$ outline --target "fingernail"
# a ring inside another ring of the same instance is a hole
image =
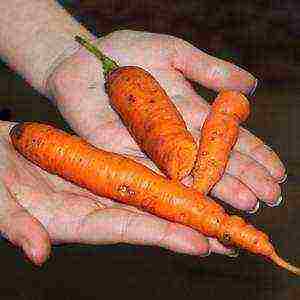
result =
[[[30,241],[26,239],[24,239],[22,244],[22,248],[28,258],[33,262],[35,262],[35,255],[32,245]]]
[[[258,82],[258,78],[257,80],[256,78],[255,83],[253,87],[250,91],[249,94],[249,96],[253,96],[257,88]]]
[[[268,150],[273,152],[274,151],[270,146],[265,144],[264,147],[268,149]]]
[[[255,206],[252,210],[247,211],[248,214],[252,214],[256,213],[259,209],[260,205],[260,203],[258,200]]]
[[[39,266],[41,265],[37,258],[36,252],[35,249],[31,249],[30,252],[30,258],[33,263],[38,266]]]
[[[208,252],[200,255],[198,256],[202,258],[207,257],[211,254],[211,249],[209,249]]]
[[[229,257],[234,258],[235,258],[239,256],[239,250],[237,249],[232,249],[228,252],[226,252],[223,254]]]
[[[276,202],[272,204],[268,203],[266,204],[270,207],[276,207],[280,205],[282,203],[283,199],[282,195],[281,195]]]
[[[286,173],[283,178],[279,181],[277,182],[280,184],[284,183],[287,179],[288,175],[287,173]]]
[[[41,266],[43,262],[40,262],[39,260],[37,251],[32,242],[28,239],[24,238],[22,241],[22,248],[26,256],[30,261],[32,263],[36,265],[37,266]]]

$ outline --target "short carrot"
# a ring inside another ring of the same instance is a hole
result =
[[[221,178],[223,175],[230,156],[230,153],[237,140],[239,132],[239,127],[240,123],[246,120],[250,112],[249,103],[246,97],[241,93],[233,91],[221,91],[211,106],[211,110],[206,119],[201,130],[201,134],[196,162],[192,172],[193,178],[193,187],[202,193],[207,194]]]
[[[105,88],[110,100],[111,105],[120,116],[123,122],[139,146],[151,159],[160,169],[162,172],[170,178],[179,180],[189,175],[194,165],[197,153],[197,145],[191,133],[189,132],[183,119],[179,112],[165,91],[154,77],[148,72],[142,68],[135,66],[126,66],[120,67],[112,60],[100,52],[99,49],[86,40],[79,36],[76,36],[76,40],[102,61],[105,78]]]
[[[67,133],[52,126],[33,122],[26,122],[15,125],[10,132],[11,141],[16,150],[33,163],[46,170],[91,191],[97,195],[113,199],[117,201],[131,205],[171,221],[183,224],[195,229],[208,236],[215,237],[225,244],[237,246],[269,258],[280,266],[300,276],[300,270],[284,261],[277,255],[266,234],[258,230],[253,226],[247,223],[240,217],[226,214],[222,207],[205,195],[176,181],[168,179],[162,175],[156,173],[143,165],[121,155],[104,151],[93,146],[81,138]]]

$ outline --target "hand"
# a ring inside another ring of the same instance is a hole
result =
[[[250,74],[234,65],[208,55],[184,41],[172,36],[125,30],[112,33],[98,40],[97,44],[104,53],[114,59],[122,65],[138,65],[152,73],[165,89],[182,114],[191,132],[198,140],[201,127],[209,110],[208,103],[196,93],[186,78],[193,80],[210,89],[217,91],[221,89],[231,89],[243,92],[247,94],[256,88],[256,79]],[[49,81],[49,87],[56,99],[58,108],[68,122],[75,131],[95,145],[108,150],[132,156],[139,161],[158,170],[140,150],[116,114],[109,105],[109,101],[105,92],[101,66],[95,57],[82,48],[78,53],[72,56],[59,66]],[[212,195],[230,204],[236,208],[248,211],[258,208],[258,199],[271,206],[279,202],[281,190],[279,184],[285,175],[285,168],[275,153],[258,138],[245,129],[241,128],[239,138],[232,152],[225,175],[212,191]]]
[[[14,150],[10,142],[9,131],[14,124],[0,121],[0,157],[1,161],[0,176],[0,233],[17,246],[21,247],[31,261],[38,265],[42,264],[50,254],[51,244],[70,243],[97,244],[112,244],[121,242],[135,244],[156,245],[180,252],[199,255],[209,252],[207,239],[193,230],[181,225],[172,223],[138,210],[138,209],[115,202],[108,199],[98,197],[86,190],[72,184],[59,177],[50,174],[30,162]],[[215,251],[231,251],[212,241],[212,245]]]

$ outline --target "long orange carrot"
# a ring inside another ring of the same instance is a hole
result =
[[[191,188],[186,187],[177,181],[169,180],[144,166],[132,160],[117,154],[106,152],[95,147],[80,138],[48,125],[31,122],[14,125],[9,134],[13,145],[24,157],[51,173],[59,175],[65,179],[85,188],[98,195],[110,198],[139,208],[171,221],[180,223],[191,227],[208,236],[215,237],[224,243],[237,246],[248,250],[254,253],[266,256],[279,265],[300,276],[300,269],[292,266],[278,257],[266,234],[256,229],[238,216],[229,216],[220,205],[201,193]]]
[[[168,96],[166,92],[151,74],[142,68],[135,66],[128,66],[120,67],[112,60],[100,52],[97,48],[82,37],[76,36],[76,40],[102,61],[104,71],[106,91],[109,97],[112,106],[120,116],[123,122],[139,146],[166,175],[170,178],[180,180],[189,174],[193,168],[197,153],[197,146],[182,117],[176,107]]]
[[[222,177],[229,159],[231,151],[238,137],[240,123],[246,120],[250,112],[248,99],[243,94],[233,91],[223,91],[218,94],[212,105],[211,110],[202,127],[197,157],[195,165],[192,173],[194,181],[193,183],[193,187],[206,195]]]

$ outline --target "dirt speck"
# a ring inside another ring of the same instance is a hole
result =
[[[131,196],[135,195],[135,193],[129,186],[125,185],[121,185],[118,189],[119,192],[126,195]]]

